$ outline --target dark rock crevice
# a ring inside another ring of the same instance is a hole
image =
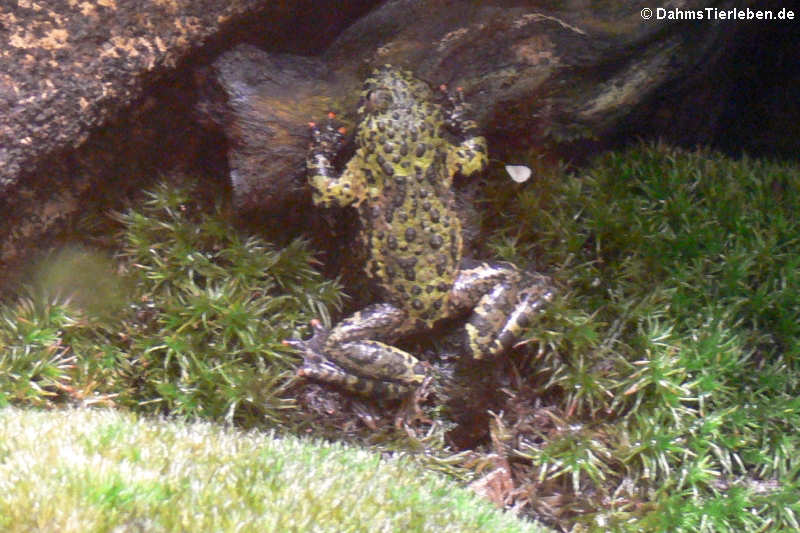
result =
[[[632,138],[659,139],[685,147],[707,146],[737,157],[744,154],[797,161],[800,150],[800,56],[800,34],[797,30],[800,19],[792,22],[728,22],[727,38],[690,72],[671,81],[632,111],[612,138],[611,147],[627,144]],[[795,10],[795,16],[800,18],[800,10]],[[771,6],[777,12],[782,6]]]

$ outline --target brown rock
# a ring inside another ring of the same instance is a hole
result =
[[[204,1],[188,0],[172,0],[161,2],[142,2],[131,0],[85,0],[70,2],[38,2],[22,0],[18,2],[4,2],[0,9],[0,191],[12,184],[21,172],[33,170],[39,157],[43,154],[80,145],[87,137],[90,130],[101,124],[116,110],[138,96],[148,73],[173,67],[190,51],[234,17],[255,9],[262,3],[257,0]]]
[[[258,0],[168,0],[148,3],[131,0],[81,0],[58,2],[18,1],[0,3],[0,214],[0,274],[33,248],[46,246],[50,237],[66,228],[76,213],[89,208],[91,200],[126,192],[190,159],[206,155],[203,137],[192,117],[195,97],[190,69],[232,42],[278,43],[283,47],[308,53],[317,52],[335,36],[347,19],[367,9],[376,0],[353,0],[342,2],[336,10],[315,13],[313,0],[286,2],[265,2]]]
[[[308,144],[307,122],[321,119],[328,110],[336,111],[343,120],[353,125],[361,80],[376,66],[385,63],[407,68],[434,86],[462,87],[466,100],[474,106],[478,122],[488,135],[495,158],[504,150],[533,149],[551,153],[576,141],[602,146],[604,140],[617,138],[630,120],[671,84],[701,71],[720,59],[718,53],[736,39],[736,27],[709,23],[689,25],[662,20],[643,20],[639,5],[621,2],[594,3],[577,1],[556,4],[535,2],[475,2],[392,0],[352,24],[316,61],[241,47],[221,55],[212,72],[229,98],[228,104],[217,105],[216,121],[233,141],[230,156],[233,190],[242,208],[274,209],[295,197],[303,188],[303,160]],[[682,4],[683,10],[702,10],[709,2],[691,0]],[[705,107],[694,112],[718,112]]]

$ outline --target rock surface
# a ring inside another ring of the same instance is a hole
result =
[[[263,2],[256,0],[232,0],[225,2],[210,0],[170,0],[159,2],[142,2],[134,0],[77,0],[54,2],[21,0],[0,5],[0,190],[12,184],[22,172],[33,170],[39,157],[56,150],[76,147],[85,141],[91,129],[101,124],[115,111],[139,95],[147,74],[161,69],[172,68],[192,49],[234,17],[255,9]]]
[[[213,118],[233,141],[229,157],[234,193],[242,209],[273,209],[303,193],[302,169],[308,141],[308,121],[319,120],[331,109],[352,125],[361,83],[373,67],[387,62],[408,69],[434,86],[462,87],[466,100],[474,106],[479,124],[488,135],[495,158],[503,151],[534,148],[546,154],[567,146],[568,150],[580,143],[602,146],[605,140],[615,138],[638,112],[649,110],[671,83],[694,76],[720,60],[720,50],[730,49],[740,26],[643,20],[639,3],[472,2],[393,0],[381,5],[346,30],[320,58],[312,59],[272,54],[244,46],[223,54],[214,65],[212,74],[228,97],[228,104],[215,104]],[[682,9],[704,9],[710,2],[691,0],[682,3]],[[733,2],[715,2],[716,7],[723,10]],[[715,108],[695,110],[701,117]],[[660,115],[669,115],[672,110],[665,106]]]
[[[302,167],[308,140],[308,123],[335,109],[352,126],[361,81],[374,66],[388,62],[406,67],[431,83],[462,87],[490,141],[493,158],[523,148],[571,159],[643,135],[713,145],[721,131],[739,131],[739,138],[784,142],[786,153],[795,153],[796,142],[759,126],[766,120],[760,106],[742,123],[740,110],[771,93],[754,84],[743,94],[741,84],[764,73],[761,55],[780,50],[780,65],[791,64],[797,49],[780,43],[797,34],[793,26],[760,23],[642,20],[641,3],[496,0],[490,3],[452,0],[391,0],[357,18],[379,2],[372,0],[341,1],[336,10],[313,0],[274,3],[251,0],[166,0],[142,3],[131,0],[66,0],[62,2],[15,1],[0,4],[0,213],[0,271],[32,245],[46,246],[45,236],[62,229],[92,196],[138,188],[137,178],[156,175],[182,162],[228,154],[231,180],[240,208],[278,215],[279,210],[303,211],[307,199]],[[796,125],[795,93],[784,91],[767,108],[773,123]],[[193,121],[197,78],[205,117],[220,127],[208,140]],[[682,9],[729,8],[734,2],[689,0],[678,3]],[[260,49],[242,47],[223,54],[211,68],[195,70],[214,54],[242,42],[257,44]],[[796,79],[797,75],[773,67],[769,80]],[[738,8],[781,8],[774,1],[760,6],[749,0]],[[766,33],[776,38],[759,48],[755,43]],[[303,59],[278,52],[307,53]],[[344,23],[358,21],[340,35]]]
[[[18,0],[0,3],[0,214],[0,274],[0,286],[7,276],[5,271],[35,248],[46,248],[49,238],[64,230],[80,210],[87,210],[93,200],[141,187],[142,179],[152,179],[204,151],[203,138],[192,118],[194,102],[192,67],[234,42],[249,41],[276,48],[316,53],[340,31],[343,23],[377,3],[373,0],[344,0],[334,12],[315,14],[313,0],[268,3],[261,0],[163,0],[145,3],[134,0],[69,0],[54,2]]]

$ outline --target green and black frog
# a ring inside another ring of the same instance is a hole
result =
[[[297,374],[339,385],[364,395],[401,396],[417,388],[426,378],[428,366],[392,344],[404,336],[431,328],[440,319],[466,315],[464,330],[466,351],[475,359],[499,354],[511,347],[533,316],[554,295],[546,277],[523,271],[508,263],[471,262],[462,257],[462,235],[452,187],[454,174],[468,176],[482,171],[487,165],[487,146],[474,121],[466,119],[467,109],[460,92],[439,99],[428,85],[405,71],[386,65],[375,70],[363,85],[355,139],[357,150],[339,175],[331,163],[343,146],[344,132],[330,116],[327,122],[312,125],[312,143],[307,163],[314,204],[324,206],[352,206],[358,210],[361,227],[361,244],[367,252],[366,274],[376,289],[378,301],[347,318],[328,331],[314,320],[314,335],[311,339],[285,341],[301,351],[305,360]]]

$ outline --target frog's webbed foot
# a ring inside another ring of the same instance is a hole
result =
[[[315,181],[333,180],[338,178],[337,172],[333,165],[333,160],[342,148],[346,131],[342,124],[335,120],[335,114],[331,112],[326,120],[321,123],[310,122],[309,125],[312,138],[306,162],[310,181],[313,185]]]
[[[478,127],[476,123],[472,118],[472,107],[465,101],[462,88],[458,87],[454,90],[449,89],[446,85],[442,84],[439,88],[445,100],[443,107],[445,114],[445,122],[448,128],[455,133],[465,137],[474,137],[478,136]]]
[[[306,161],[308,176],[308,183],[312,192],[312,198],[315,205],[332,206],[346,206],[358,201],[363,192],[357,175],[345,171],[340,175],[334,166],[334,160],[344,146],[346,129],[335,118],[335,113],[329,113],[328,119],[319,124],[313,122],[309,123],[312,139]]]
[[[311,130],[312,141],[310,147],[308,159],[309,159],[309,165],[321,158],[327,163],[337,155],[342,148],[344,144],[346,130],[341,122],[337,120],[335,113],[329,111],[327,119],[320,123],[310,122],[309,126]]]
[[[420,405],[428,398],[433,380],[433,375],[427,375],[421,384],[411,393],[406,395],[403,399],[402,405],[395,417],[394,424],[397,429],[403,427],[410,436],[415,437],[411,433],[412,431],[410,427],[414,422],[419,421],[428,424],[434,423],[428,416],[424,414]]]
[[[531,275],[523,272],[523,279],[520,286],[516,292],[516,302],[507,317],[503,326],[496,334],[494,338],[485,350],[485,355],[494,355],[509,349],[516,343],[525,328],[531,324],[535,316],[554,298],[555,290],[549,278],[541,275]]]
[[[324,347],[331,332],[315,319],[310,322],[313,329],[313,334],[311,338],[306,340],[298,339],[287,339],[283,341],[284,345],[293,347],[299,351],[303,358],[303,364],[297,371],[296,375],[326,382],[331,382],[343,385],[347,373],[324,355]]]

